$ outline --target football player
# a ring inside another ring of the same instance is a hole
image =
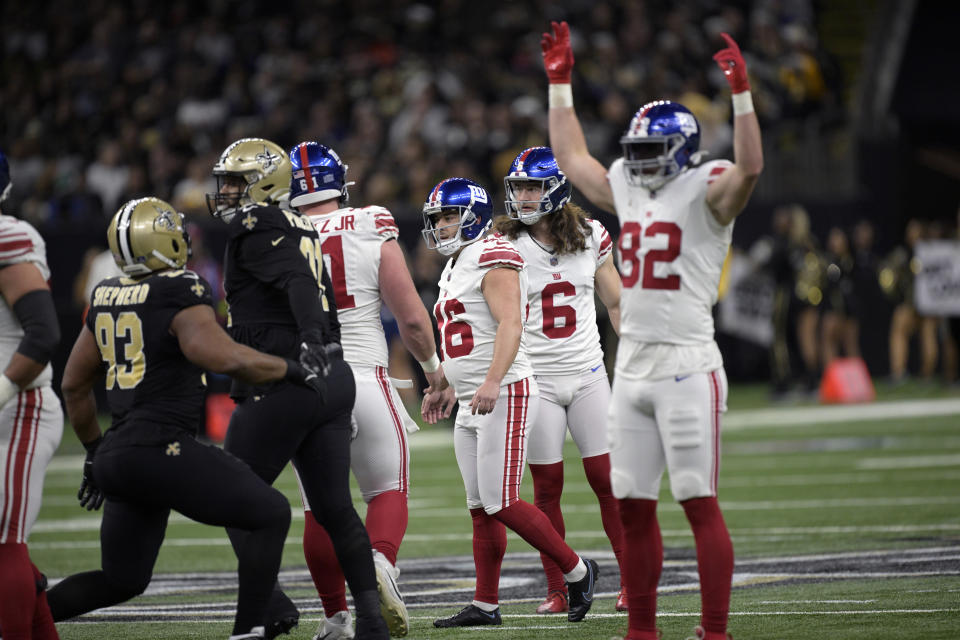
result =
[[[449,415],[455,400],[461,402],[454,425],[454,445],[473,525],[473,548],[477,577],[474,601],[456,614],[434,621],[436,628],[502,624],[498,603],[500,568],[506,545],[506,526],[558,565],[567,583],[569,598],[568,621],[580,622],[591,608],[598,567],[593,559],[582,559],[563,540],[544,513],[518,496],[527,450],[528,428],[536,419],[539,402],[537,384],[523,345],[523,316],[528,301],[527,266],[513,245],[499,234],[487,234],[492,222],[492,203],[485,189],[471,180],[456,177],[443,180],[434,187],[423,206],[424,237],[428,247],[450,257],[439,280],[439,298],[433,310],[441,336],[445,373],[451,384],[446,390],[428,390],[421,408],[427,423]]]
[[[105,504],[101,530],[102,569],[71,575],[51,589],[48,598],[55,621],[125,601],[145,591],[162,542],[171,509],[205,524],[236,527],[248,533],[248,545],[239,552],[239,594],[232,638],[265,638],[264,618],[280,562],[290,518],[288,500],[230,454],[194,439],[204,403],[204,369],[227,374],[255,385],[286,379],[317,395],[305,385],[318,374],[293,360],[267,355],[232,341],[215,320],[209,283],[184,267],[191,250],[182,215],[161,199],[149,197],[126,202],[111,220],[107,233],[109,246],[124,275],[103,280],[93,289],[88,314],[65,367],[62,390],[69,420],[87,452],[78,500],[90,511]],[[112,414],[112,426],[101,436],[93,387],[102,375]]]
[[[46,580],[30,560],[27,541],[40,509],[45,471],[62,437],[63,419],[60,403],[51,386],[52,369],[49,363],[60,341],[60,330],[48,281],[50,274],[46,259],[45,243],[35,228],[26,222],[0,212],[0,367],[0,471],[0,576],[0,624],[5,638],[54,639],[58,637],[47,603],[45,588]],[[0,205],[12,188],[8,160],[0,150]]]
[[[621,328],[609,416],[611,479],[624,528],[624,569],[628,593],[629,639],[655,639],[656,590],[662,567],[662,542],[655,512],[663,468],[669,469],[672,492],[683,508],[695,536],[703,613],[696,637],[709,640],[725,638],[733,568],[733,547],[717,501],[721,412],[725,411],[727,388],[720,351],[715,341],[711,308],[717,300],[721,270],[731,242],[734,220],[746,205],[763,168],[761,133],[753,107],[744,60],[735,41],[723,33],[727,46],[714,56],[732,89],[734,121],[734,162],[719,160],[701,163],[697,153],[701,129],[694,115],[682,105],[664,100],[647,103],[635,114],[621,140],[624,155],[607,170],[590,154],[572,102],[571,79],[573,57],[567,23],[552,23],[552,33],[542,35],[542,51],[549,84],[549,138],[560,167],[579,190],[599,208],[618,214],[622,226],[618,245],[622,277]]]
[[[288,197],[292,166],[286,152],[274,142],[255,137],[237,140],[225,149],[213,169],[219,191],[207,196],[210,213],[227,225],[228,235],[224,265],[224,285],[228,307],[228,332],[236,341],[282,357],[293,357],[304,343],[327,356],[325,395],[309,394],[300,386],[283,383],[251,385],[235,381],[230,394],[239,403],[231,417],[224,448],[249,464],[260,477],[272,484],[288,461],[292,461],[315,520],[328,532],[355,601],[358,637],[386,638],[390,635],[381,616],[375,571],[369,537],[353,505],[349,485],[351,420],[356,388],[350,366],[343,360],[333,286],[323,261],[321,243],[312,222],[306,217],[275,205]],[[287,632],[297,623],[298,613],[292,602],[276,587],[271,605],[267,633]],[[243,532],[228,530],[236,550],[243,547]]]
[[[347,167],[333,149],[316,142],[303,142],[291,149],[290,206],[311,219],[319,235],[325,268],[331,276],[345,360],[350,364],[357,386],[357,395],[364,399],[354,407],[353,416],[357,431],[350,448],[351,466],[367,508],[366,525],[374,551],[382,613],[393,636],[405,636],[408,631],[408,614],[397,585],[396,557],[408,523],[409,459],[407,435],[419,429],[408,415],[388,374],[388,351],[380,314],[384,302],[397,320],[401,339],[421,365],[431,389],[447,386],[436,350],[431,321],[414,285],[397,239],[399,232],[391,213],[381,206],[348,207]],[[354,637],[344,591],[344,579],[326,531],[309,516],[304,531],[304,551],[310,572],[324,605],[325,616],[315,637],[332,640]]]
[[[600,503],[601,521],[619,563],[622,553],[622,527],[610,484],[610,466],[605,417],[609,407],[610,390],[596,319],[595,290],[606,307],[614,330],[619,330],[620,278],[610,254],[614,246],[605,228],[571,201],[571,187],[549,147],[533,147],[518,153],[504,179],[507,215],[496,218],[494,228],[511,240],[527,264],[529,309],[525,329],[526,348],[540,392],[540,407],[530,432],[528,461],[534,485],[534,501],[563,537],[565,529],[560,504],[563,482],[563,446],[568,428],[580,452],[585,474]],[[547,579],[547,598],[537,609],[538,614],[567,612],[567,594],[560,568],[546,555],[540,554]],[[622,586],[616,605],[617,610],[627,610]]]

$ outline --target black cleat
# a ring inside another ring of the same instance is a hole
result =
[[[592,606],[596,581],[599,574],[599,567],[593,559],[583,559],[587,569],[586,576],[577,582],[567,582],[569,602],[568,621],[573,622],[581,622]]]
[[[267,640],[271,640],[282,634],[289,634],[292,629],[298,626],[299,612],[296,606],[288,596],[275,584],[265,615],[264,635]]]
[[[271,640],[282,634],[289,634],[291,630],[298,626],[299,616],[299,612],[282,614],[281,617],[269,621],[265,626],[265,636],[266,640]]]
[[[445,628],[490,625],[501,625],[502,621],[499,608],[496,609],[492,612],[487,612],[472,604],[465,606],[460,612],[450,617],[438,619],[434,621],[434,626],[438,628]]]

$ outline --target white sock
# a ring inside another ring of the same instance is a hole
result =
[[[569,572],[564,574],[564,579],[568,582],[577,582],[585,577],[587,573],[587,569],[585,564],[581,558],[579,558],[576,567]]]
[[[487,603],[475,600],[471,604],[488,613],[491,613],[498,609],[498,604],[493,604]]]

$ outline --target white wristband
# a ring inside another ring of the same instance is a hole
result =
[[[570,83],[565,84],[550,84],[548,91],[548,104],[550,108],[569,107],[573,107],[572,87]]]
[[[754,112],[754,105],[753,105],[751,92],[749,90],[734,94],[732,96],[733,112],[734,116],[749,114]]]
[[[440,360],[436,352],[432,356],[432,357],[425,361],[418,361],[422,368],[425,373],[434,373],[439,369],[440,365]]]
[[[0,407],[2,407],[20,392],[17,385],[12,382],[6,375],[0,373]]]

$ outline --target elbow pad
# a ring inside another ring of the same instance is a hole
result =
[[[43,289],[38,289],[29,292],[20,297],[12,308],[24,331],[24,335],[18,347],[17,352],[39,363],[45,364],[51,359],[60,341],[60,331],[52,296],[49,290]]]

